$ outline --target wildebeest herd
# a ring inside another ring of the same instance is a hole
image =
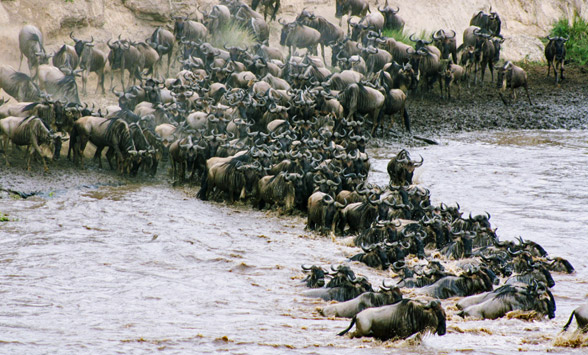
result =
[[[34,25],[23,26],[19,36],[21,56],[27,59],[30,76],[5,65],[0,65],[0,87],[17,102],[4,102],[0,107],[0,128],[4,139],[3,150],[8,165],[8,143],[33,147],[48,171],[39,146],[49,145],[58,159],[62,141],[69,140],[68,158],[81,167],[87,142],[94,143],[100,167],[104,148],[110,167],[132,177],[143,172],[154,177],[161,162],[170,161],[173,184],[192,183],[200,185],[199,198],[249,203],[257,208],[275,207],[282,213],[306,212],[308,229],[324,234],[353,235],[353,242],[363,251],[350,258],[374,268],[393,271],[398,278],[394,286],[384,284],[375,292],[366,277],[357,276],[346,264],[327,271],[317,266],[303,267],[309,289],[304,295],[341,302],[322,308],[322,315],[353,318],[345,334],[356,324],[355,336],[371,336],[383,339],[404,338],[427,329],[441,335],[446,333],[446,314],[439,300],[464,296],[457,304],[463,317],[496,319],[511,311],[535,312],[538,317],[555,318],[556,304],[550,289],[554,284],[551,272],[573,273],[572,264],[561,258],[550,258],[540,245],[522,238],[516,242],[500,241],[490,223],[490,214],[464,217],[459,206],[431,205],[430,191],[412,183],[413,171],[424,163],[414,159],[403,149],[388,163],[389,185],[380,187],[365,182],[371,167],[365,146],[375,136],[386,136],[394,127],[392,116],[400,114],[405,131],[410,132],[407,96],[429,91],[438,80],[442,94],[451,97],[451,88],[463,81],[483,82],[486,66],[494,81],[494,68],[500,59],[501,19],[495,11],[476,13],[464,33],[463,44],[457,48],[455,30],[435,30],[430,40],[411,37],[414,47],[384,36],[383,30],[402,30],[405,22],[398,15],[399,9],[386,5],[373,12],[365,0],[336,0],[336,17],[360,16],[358,23],[348,17],[346,30],[305,9],[290,23],[277,19],[282,26],[280,44],[288,48],[288,54],[267,44],[270,35],[267,17],[275,21],[280,1],[253,1],[252,7],[238,0],[225,0],[194,18],[175,16],[173,32],[159,26],[144,42],[121,37],[108,40],[108,54],[95,47],[94,38],[80,39],[70,33],[74,46],[65,44],[51,55],[45,50],[42,33]],[[104,93],[106,65],[110,66],[110,89],[118,98],[118,105],[96,109],[80,102],[76,77],[81,76],[83,94],[90,74],[97,74],[97,91]],[[212,34],[231,22],[238,24],[259,42],[254,45],[217,48],[208,42]],[[524,87],[531,104],[525,72],[510,61],[499,67],[497,85],[501,89]],[[554,70],[556,83],[563,79],[566,38],[552,37],[544,54]],[[427,301],[404,299],[402,289],[410,289]],[[580,328],[586,325],[585,308],[574,311]],[[325,63],[325,46],[331,47],[330,70]],[[117,91],[113,72],[120,71],[121,91]],[[254,9],[263,4],[264,16]],[[306,49],[306,54],[300,56],[297,49]]]

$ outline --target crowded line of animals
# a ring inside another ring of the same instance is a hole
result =
[[[35,151],[41,158],[45,170],[49,170],[39,146],[48,145],[58,159],[63,141],[69,140],[68,158],[81,167],[87,142],[94,144],[100,167],[103,148],[111,168],[126,176],[141,174],[155,175],[161,162],[170,161],[174,184],[200,183],[199,199],[249,202],[256,208],[275,207],[283,214],[298,211],[308,214],[307,228],[318,233],[353,236],[353,244],[364,250],[350,259],[387,272],[397,279],[375,291],[366,277],[356,276],[348,264],[335,267],[303,266],[307,296],[338,302],[321,308],[323,316],[352,318],[346,333],[355,325],[354,337],[370,336],[382,339],[404,338],[429,329],[440,336],[446,333],[446,315],[440,300],[462,296],[456,305],[462,317],[496,319],[511,311],[534,312],[536,318],[555,318],[556,304],[550,289],[555,283],[550,273],[574,273],[573,265],[561,258],[551,258],[541,246],[529,240],[500,241],[490,223],[490,214],[464,217],[459,206],[431,205],[429,190],[412,182],[414,171],[424,160],[415,160],[403,149],[388,163],[389,186],[376,186],[365,182],[371,167],[365,149],[370,138],[388,135],[394,127],[394,115],[402,117],[397,124],[410,134],[410,119],[406,104],[408,95],[434,91],[433,84],[438,80],[442,96],[451,98],[453,88],[483,84],[486,67],[494,83],[494,68],[498,69],[496,88],[505,104],[504,89],[524,88],[531,105],[525,71],[511,62],[498,65],[502,42],[500,16],[495,12],[475,14],[463,35],[463,45],[456,46],[456,31],[440,29],[428,40],[410,36],[414,47],[384,36],[383,29],[402,30],[404,26],[398,9],[387,5],[371,10],[366,0],[336,0],[336,18],[348,17],[346,30],[305,9],[289,24],[277,18],[282,27],[279,44],[289,49],[268,47],[270,33],[267,19],[276,20],[280,0],[254,1],[251,6],[238,0],[224,0],[202,14],[174,17],[173,32],[158,26],[147,40],[120,38],[107,41],[109,54],[95,47],[94,37],[81,39],[70,33],[73,45],[65,44],[52,55],[44,49],[42,33],[33,25],[24,26],[19,35],[21,58],[26,57],[29,75],[0,64],[0,86],[10,97],[0,107],[0,122],[5,160],[9,164],[8,143],[27,147],[28,169]],[[252,33],[258,43],[250,47],[215,48],[208,41],[211,34],[232,21]],[[105,94],[106,63],[110,68],[110,89],[118,98],[118,106],[91,108],[79,101],[77,76],[81,76],[82,92],[85,96],[88,76],[96,75],[96,91]],[[550,37],[544,53],[558,83],[563,79],[566,38]],[[585,328],[588,317],[585,306],[574,311],[579,327]],[[420,296],[415,299],[402,298],[407,289]],[[331,47],[330,65],[326,64],[325,46]],[[297,55],[299,49],[306,49],[306,55]],[[118,83],[114,77],[115,70],[121,76]],[[255,11],[261,4],[264,16]]]

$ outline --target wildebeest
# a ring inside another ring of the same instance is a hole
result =
[[[79,63],[79,57],[75,50],[75,48],[69,45],[64,44],[52,57],[52,62],[54,67],[61,68],[65,68],[70,71],[76,69]]]
[[[357,337],[370,336],[381,340],[396,339],[404,339],[416,333],[427,330],[431,330],[441,336],[446,333],[446,316],[440,302],[436,300],[432,301],[425,305],[415,300],[404,299],[396,304],[374,308],[369,308],[354,316],[348,328],[337,335],[341,336],[345,334],[356,324],[356,331],[352,333],[352,337]]]
[[[39,88],[28,75],[17,71],[9,65],[0,65],[0,88],[4,90],[9,95],[21,102],[25,101],[30,102],[40,100],[40,92]]]
[[[105,93],[104,84],[104,70],[107,59],[107,55],[102,50],[95,48],[93,36],[90,41],[77,39],[73,36],[73,32],[70,32],[70,37],[75,43],[75,50],[79,57],[79,65],[82,70],[82,92],[84,95],[87,93],[86,88],[87,80],[90,72],[94,72],[98,77],[96,89],[97,94],[100,87],[103,95]]]
[[[7,165],[9,165],[7,148],[9,139],[14,144],[20,146],[27,146],[26,150],[27,154],[27,169],[30,170],[32,154],[29,147],[32,146],[34,150],[41,158],[45,171],[49,171],[39,145],[49,145],[51,150],[62,145],[56,142],[62,138],[50,132],[40,118],[34,116],[26,117],[15,117],[11,116],[0,120],[0,133],[6,136],[3,148]]]
[[[105,146],[109,148],[110,155],[115,154],[117,170],[121,173],[129,172],[132,152],[136,153],[130,134],[128,125],[124,120],[116,118],[109,119],[101,117],[85,116],[80,118],[74,123],[74,127],[72,131],[70,144],[74,146],[74,162],[77,161],[79,165],[83,167],[83,153],[88,141],[92,142],[97,148],[95,157],[99,160],[99,167],[102,167],[101,158],[101,153]],[[112,162],[108,159],[111,168],[113,167]]]
[[[46,54],[43,44],[43,36],[40,30],[35,25],[26,25],[19,31],[19,46],[20,52],[19,71],[21,67],[23,56],[24,56],[28,59],[29,72],[35,80],[37,76],[37,69],[40,64],[48,63],[48,57]]]
[[[321,314],[327,317],[337,317],[352,318],[365,309],[394,304],[402,300],[402,293],[398,287],[388,287],[383,283],[379,292],[366,292],[351,300],[332,305],[327,306],[319,310]]]
[[[260,3],[264,8],[264,20],[267,21],[268,10],[270,13],[271,11],[270,21],[275,20],[276,16],[277,13],[280,7],[280,0],[252,0],[251,9],[256,10]]]
[[[56,67],[45,64],[41,64],[38,69],[39,85],[40,89],[45,91],[49,94],[56,100],[64,100],[68,102],[80,103],[77,85],[75,77],[82,70],[78,69],[72,72],[64,73]]]
[[[188,20],[188,17],[176,16],[172,18],[175,20],[173,32],[175,36],[176,40],[192,41],[197,42],[206,40],[208,36],[208,31],[205,25],[199,22]]]
[[[459,276],[449,276],[442,278],[431,285],[422,288],[425,294],[435,298],[444,299],[457,296],[462,297],[468,296],[483,292],[492,290],[493,281],[490,275],[495,275],[486,268],[479,268],[479,269],[466,272]]]
[[[325,56],[325,51],[324,47],[330,45],[339,41],[343,40],[344,36],[344,31],[339,27],[331,23],[322,16],[317,16],[313,13],[303,10],[300,15],[295,20],[307,26],[315,29],[320,32],[320,38],[319,42],[321,46],[321,51],[324,61],[326,61]]]
[[[140,82],[142,79],[141,73],[145,64],[145,59],[141,52],[127,41],[125,40],[118,40],[111,44],[108,39],[107,44],[111,50],[108,56],[108,60],[111,67],[111,90],[114,85],[114,70],[120,69],[122,89],[125,90],[124,79],[124,73],[126,69],[129,73],[129,83],[132,79],[133,86],[137,78]]]
[[[156,50],[159,55],[159,60],[157,64],[160,66],[163,60],[163,56],[167,54],[168,58],[167,63],[167,69],[166,74],[169,78],[169,70],[171,62],[171,57],[173,52],[174,44],[174,35],[169,31],[161,27],[157,27],[152,34],[150,38],[146,39],[146,43]]]
[[[477,26],[486,32],[492,35],[496,36],[500,35],[501,29],[501,21],[499,15],[490,8],[489,14],[484,12],[485,11],[480,11],[473,16],[470,22],[470,26]]]
[[[507,103],[505,99],[502,94],[505,89],[510,87],[513,100],[517,98],[516,97],[515,89],[520,87],[524,87],[530,106],[532,103],[529,94],[528,88],[527,75],[525,71],[521,68],[508,61],[498,70],[498,74],[497,87],[499,89],[499,93],[500,97],[506,106]]]
[[[281,19],[277,21],[282,25],[282,29],[280,39],[280,45],[285,46],[289,48],[289,54],[291,55],[296,48],[306,48],[309,53],[316,55],[317,53],[317,47],[321,37],[320,32],[310,27],[304,25],[295,21],[290,23],[281,22]]]
[[[320,232],[325,233],[334,230],[334,220],[336,212],[335,201],[333,197],[323,192],[314,192],[308,199],[308,206],[307,204],[308,214],[307,227],[310,231],[318,228]]]
[[[395,9],[389,6],[388,5],[388,1],[386,0],[385,6],[382,8],[378,7],[378,11],[381,12],[385,19],[384,29],[395,30],[401,32],[404,30],[405,21],[398,15],[399,9],[398,7]]]
[[[434,45],[441,51],[441,59],[447,59],[451,56],[453,63],[457,64],[457,55],[456,36],[456,32],[452,30],[453,35],[449,35],[443,30],[441,29],[435,32],[434,32],[432,36]]]
[[[360,83],[350,85],[344,90],[339,93],[337,97],[338,101],[341,102],[345,110],[345,115],[347,119],[352,119],[355,113],[358,113],[362,115],[368,114],[374,121],[378,118],[385,102],[385,96],[377,90],[373,88],[365,86]],[[374,130],[372,127],[372,134]]]
[[[581,332],[588,332],[588,304],[583,304],[585,305],[580,306],[573,310],[570,316],[568,322],[564,326],[562,330],[566,332],[571,323],[575,315],[578,328]]]
[[[500,287],[493,291],[478,295],[468,297],[461,300],[457,303],[457,307],[462,310],[458,314],[463,317],[465,316],[484,319],[494,319],[502,317],[507,313],[514,310],[527,311],[535,311],[540,314],[546,315],[551,319],[555,317],[556,304],[553,296],[549,290],[544,284],[536,283],[533,285],[520,283],[516,284],[507,284]]]
[[[548,63],[548,69],[547,76],[549,76],[550,68],[553,67],[554,74],[555,78],[555,83],[558,84],[560,80],[564,80],[564,74],[563,76],[564,69],[566,50],[565,44],[569,38],[563,38],[558,36],[554,37],[547,36],[547,38],[549,41],[545,48],[545,56]],[[559,78],[557,71],[559,67],[560,73]]]
[[[403,149],[394,157],[392,157],[387,166],[387,171],[389,175],[390,179],[390,184],[396,186],[412,185],[413,180],[414,170],[418,167],[422,166],[424,160],[421,155],[421,161],[412,160],[408,151]]]
[[[335,301],[344,302],[353,299],[366,292],[373,292],[371,285],[366,277],[358,277],[354,279],[348,277],[343,279],[341,283],[336,286],[328,286],[325,288],[317,288],[303,292],[303,295],[307,297],[320,298],[326,301]]]
[[[309,268],[303,265],[301,266],[304,272],[309,272],[310,270],[310,274],[304,279],[301,281],[305,282],[307,287],[312,288],[320,288],[325,286],[325,271],[320,267],[314,265]]]
[[[335,17],[340,19],[339,26],[343,25],[342,24],[342,19],[344,15],[352,16],[356,16],[363,17],[370,11],[369,4],[367,0],[336,0],[336,10]],[[348,29],[349,32],[349,26]]]

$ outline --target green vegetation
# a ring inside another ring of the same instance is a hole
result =
[[[218,48],[223,48],[223,45],[232,46],[238,46],[242,48],[245,46],[251,47],[256,43],[255,39],[252,33],[247,29],[236,23],[232,22],[222,27],[217,33],[212,33],[212,38],[210,43],[214,46]]]
[[[12,220],[6,215],[1,212],[0,213],[0,222],[7,222]]]
[[[383,36],[389,38],[394,38],[395,40],[412,46],[414,43],[409,38],[411,34],[407,34],[406,32],[398,30],[384,30],[382,33]],[[427,41],[431,39],[431,35],[426,33],[424,30],[419,33],[415,33],[415,38],[423,39],[427,40]]]
[[[566,56],[567,60],[581,65],[586,65],[588,62],[588,21],[575,14],[571,21],[566,18],[562,18],[555,23],[550,33],[551,36],[558,36],[566,38],[569,38],[566,44]]]

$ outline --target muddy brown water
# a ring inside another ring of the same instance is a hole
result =
[[[315,310],[327,303],[303,297],[301,263],[327,266],[347,262],[347,258],[359,250],[337,240],[304,231],[305,218],[252,210],[249,206],[204,202],[195,198],[196,188],[173,188],[163,173],[159,179],[127,180],[92,166],[81,172],[64,161],[51,167],[63,169],[45,174],[0,166],[0,187],[41,192],[25,200],[6,193],[0,193],[0,210],[10,221],[0,223],[0,291],[0,353],[136,353],[162,350],[178,353],[276,354],[281,353],[328,354],[441,353],[462,352],[508,354],[518,350],[533,353],[555,352],[559,354],[584,351],[553,345],[567,336],[558,334],[573,308],[583,302],[588,292],[586,264],[588,214],[584,202],[588,200],[587,169],[588,140],[585,131],[513,131],[494,133],[467,133],[443,137],[440,145],[409,149],[414,158],[422,155],[426,163],[417,172],[416,181],[431,190],[433,202],[459,203],[465,214],[489,212],[502,240],[521,237],[539,242],[551,255],[568,258],[577,270],[573,275],[555,274],[556,319],[549,321],[531,322],[515,319],[465,321],[453,314],[454,299],[442,302],[448,310],[447,334],[442,337],[429,335],[410,341],[384,342],[335,336],[350,323],[344,319],[324,319]],[[386,163],[398,149],[389,145],[371,150],[372,170],[370,181],[386,184]],[[376,285],[391,275],[353,262],[352,267]]]

